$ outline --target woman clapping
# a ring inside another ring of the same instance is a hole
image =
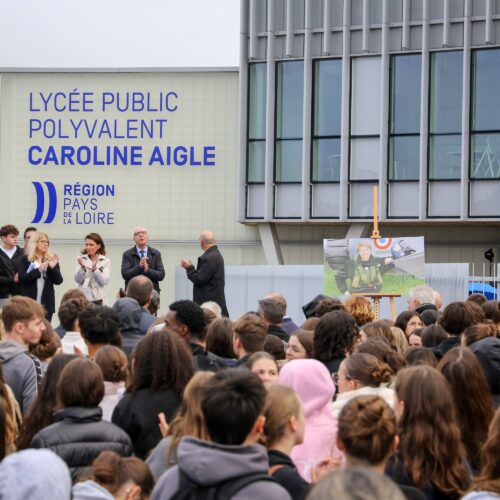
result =
[[[35,231],[30,238],[27,255],[22,256],[19,266],[19,274],[20,294],[31,298],[42,304],[45,308],[47,321],[50,321],[55,310],[55,302],[54,285],[60,285],[64,281],[60,271],[59,261],[59,257],[57,253],[52,254],[49,252],[50,242],[47,234],[39,231]]]
[[[85,247],[80,255],[77,259],[77,266],[75,274],[75,280],[79,288],[90,302],[100,305],[107,305],[104,288],[109,282],[110,268],[110,260],[105,257],[106,253],[104,243],[100,235],[96,233],[90,233],[85,238]]]

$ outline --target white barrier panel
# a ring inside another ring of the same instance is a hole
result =
[[[226,301],[231,318],[237,318],[247,311],[257,310],[258,300],[268,293],[273,292],[281,292],[286,297],[288,304],[287,314],[293,318],[296,323],[300,324],[306,319],[302,311],[302,306],[310,301],[323,290],[323,265],[285,265],[283,266],[226,266]],[[468,264],[460,263],[456,264],[425,264],[426,283],[441,292],[444,304],[454,301],[466,299],[468,284]],[[175,270],[175,300],[192,298],[192,283],[187,280],[185,271],[180,267]],[[390,318],[390,308],[388,300],[381,300],[381,318]],[[398,313],[407,308],[407,297],[395,298],[396,308]]]

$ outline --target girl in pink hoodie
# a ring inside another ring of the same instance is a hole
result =
[[[331,405],[335,392],[335,387],[328,369],[319,361],[312,359],[299,359],[290,361],[283,366],[279,375],[279,382],[290,387],[298,394],[303,406],[306,423],[305,435],[303,443],[294,447],[291,454],[292,459],[303,478],[310,482],[312,470],[324,458],[330,457],[341,461],[344,455],[337,449],[336,440],[338,424],[331,410]]]

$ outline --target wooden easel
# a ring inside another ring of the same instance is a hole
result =
[[[361,295],[369,298],[373,300],[375,319],[378,320],[380,313],[380,300],[385,297],[389,297],[390,303],[391,313],[394,321],[397,315],[394,300],[395,296],[400,298],[401,294],[389,293],[372,293],[368,294],[364,293],[354,293],[351,295]],[[379,239],[381,238],[378,226],[378,187],[376,184],[373,188],[373,229],[371,239]]]

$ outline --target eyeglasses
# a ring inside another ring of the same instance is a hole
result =
[[[47,240],[39,240],[39,243],[47,243],[45,244],[50,245],[50,242]]]
[[[139,232],[135,232],[134,235],[134,236],[138,236],[147,234],[147,231],[137,231]]]

